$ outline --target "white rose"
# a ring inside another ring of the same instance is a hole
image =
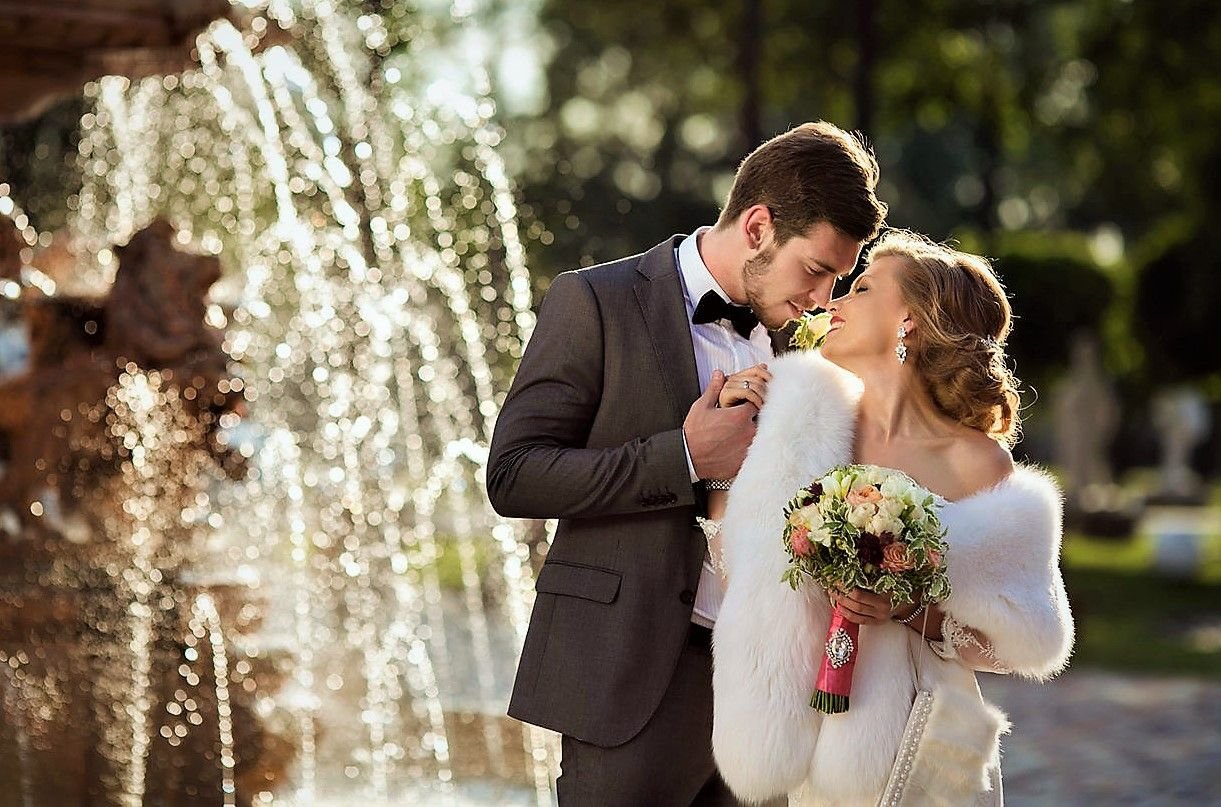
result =
[[[907,499],[911,493],[912,487],[911,481],[904,476],[899,474],[893,474],[881,483],[881,491],[886,498],[901,499]]]
[[[826,475],[820,482],[825,493],[835,498],[843,498],[849,490],[848,477],[851,475],[841,472]]]
[[[864,529],[869,522],[875,517],[877,510],[873,504],[869,503],[864,503],[848,509],[847,520],[850,524],[859,529]]]
[[[878,506],[878,510],[879,514],[891,519],[900,519],[907,508],[908,504],[902,500],[890,498],[885,498]]]
[[[903,523],[897,519],[879,514],[868,520],[867,531],[879,536],[888,532],[893,536],[897,538],[901,536],[903,532]]]
[[[815,543],[826,547],[830,547],[832,542],[832,535],[829,529],[822,527],[811,531],[808,537],[811,543]]]
[[[896,476],[893,472],[887,470],[876,466],[871,466],[865,475],[865,483],[879,486]]]
[[[792,338],[792,342],[803,349],[809,350],[820,347],[830,329],[831,319],[831,313],[823,312],[816,315],[806,314],[799,318],[799,324]]]
[[[812,531],[823,526],[824,521],[821,513],[816,505],[807,505],[793,512],[790,517],[791,522],[796,526],[803,526]]]

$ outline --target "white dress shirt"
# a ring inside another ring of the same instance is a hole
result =
[[[703,227],[681,241],[676,251],[676,258],[683,287],[684,297],[694,350],[698,380],[701,391],[707,388],[714,370],[720,369],[727,375],[746,369],[756,364],[768,361],[773,357],[772,346],[767,330],[758,324],[746,339],[738,334],[726,319],[704,324],[691,324],[690,320],[699,301],[709,290],[714,291],[728,302],[732,302],[708,269],[699,252],[698,243],[700,235],[711,228]],[[723,597],[719,575],[713,568],[706,552],[693,610],[692,621],[706,627],[712,627],[720,608]],[[688,464],[693,482],[699,481],[688,453]]]

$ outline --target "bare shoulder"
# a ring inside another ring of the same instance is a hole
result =
[[[948,458],[955,469],[955,476],[965,481],[969,480],[970,487],[981,490],[991,487],[1005,480],[1014,471],[1014,460],[1008,448],[976,429],[965,429],[960,438],[953,441],[953,445]]]

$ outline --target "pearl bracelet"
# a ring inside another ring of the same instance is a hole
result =
[[[911,614],[906,617],[901,619],[897,618],[893,618],[898,624],[909,625],[920,615],[926,610],[926,603],[921,603]]]

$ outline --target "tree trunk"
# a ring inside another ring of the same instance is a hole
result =
[[[762,0],[745,0],[739,37],[738,70],[743,86],[743,98],[740,110],[739,131],[742,156],[746,155],[763,141],[761,117],[762,94],[759,75],[760,61],[762,49]]]
[[[856,118],[856,128],[867,135],[872,132],[874,103],[873,75],[876,62],[876,27],[875,22],[876,0],[856,0],[856,21],[857,61],[853,84],[853,93]]]

